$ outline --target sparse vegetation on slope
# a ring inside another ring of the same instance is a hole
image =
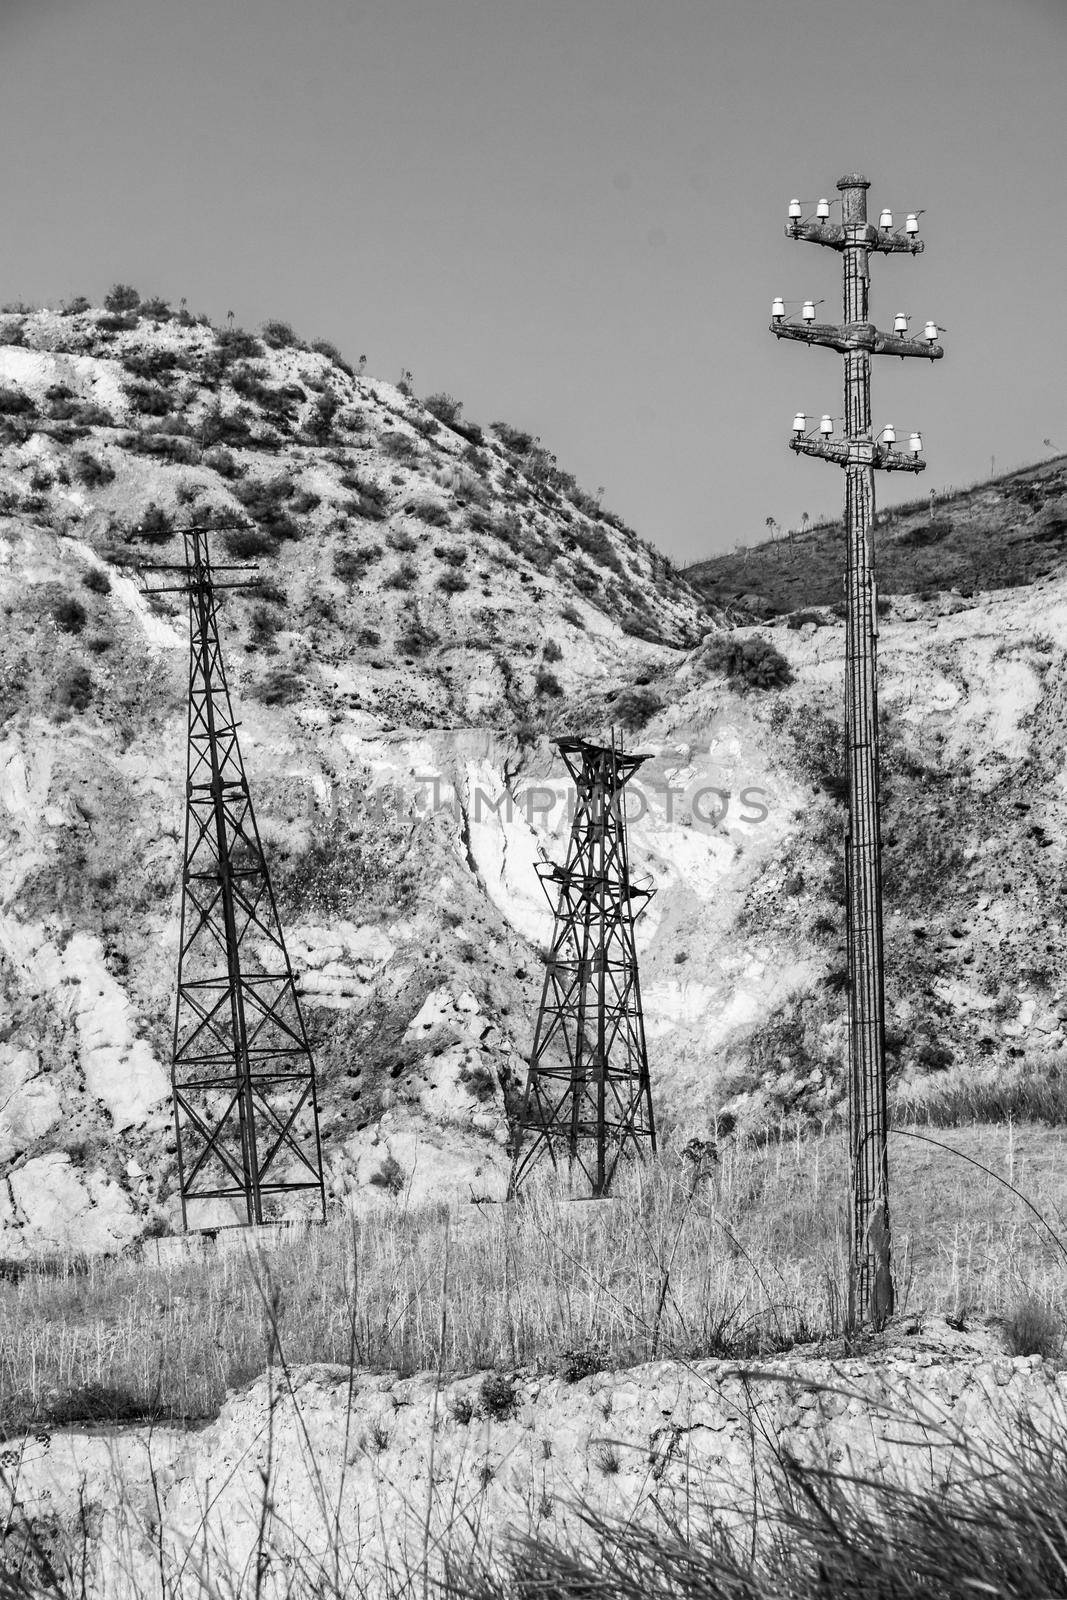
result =
[[[954,588],[965,594],[1020,586],[1062,569],[1067,556],[1067,459],[1059,457],[944,496],[921,500],[880,513],[875,539],[878,584],[881,595],[930,594]],[[810,606],[841,608],[844,547],[841,524],[835,522],[812,527],[699,562],[686,570],[686,577],[715,605],[739,604],[758,616],[792,613]]]

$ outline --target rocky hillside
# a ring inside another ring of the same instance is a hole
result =
[[[533,438],[502,424],[475,428],[446,395],[423,404],[272,323],[257,337],[151,307],[11,314],[0,325],[0,589],[3,605],[0,772],[0,1172],[0,1256],[64,1245],[100,1250],[175,1221],[175,1164],[166,1088],[183,818],[186,633],[176,598],[145,599],[139,565],[178,560],[184,520],[212,523],[217,558],[257,564],[262,589],[226,601],[223,642],[244,753],[320,1066],[330,1193],[388,1205],[395,1190],[418,1197],[500,1191],[507,1096],[523,1075],[551,920],[534,870],[540,853],[562,851],[568,817],[551,736],[621,727],[648,752],[631,853],[659,886],[643,924],[643,986],[657,1105],[664,1131],[679,1141],[795,1115],[823,1117],[840,1104],[842,1047],[840,687],[844,629],[830,611],[766,631],[778,654],[717,628],[718,617],[662,557],[584,495]],[[952,1108],[962,1094],[1052,1094],[1064,1049],[1060,894],[1064,836],[1062,660],[1067,586],[1052,577],[1003,593],[891,602],[884,625],[891,1038],[898,1097]]]

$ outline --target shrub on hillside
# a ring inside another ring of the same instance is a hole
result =
[[[85,588],[94,593],[103,595],[111,592],[111,582],[106,572],[100,568],[92,567],[83,576],[82,582]]]
[[[113,313],[127,313],[135,311],[140,305],[141,301],[138,291],[129,284],[116,283],[106,295],[104,303],[106,310]]]
[[[724,633],[713,638],[706,647],[703,654],[704,664],[713,671],[719,671],[743,688],[768,689],[784,687],[793,681],[792,671],[787,660],[770,641],[757,635],[747,639]]]
[[[269,532],[259,527],[243,525],[226,529],[222,534],[222,542],[228,554],[238,561],[254,560],[262,556],[269,556],[277,554],[278,544],[277,539]]]
[[[333,558],[333,570],[336,577],[345,584],[351,584],[361,581],[367,571],[382,555],[382,548],[378,545],[367,545],[353,548],[340,548],[335,550]]]
[[[273,605],[266,601],[261,600],[254,605],[249,616],[249,648],[273,652],[275,648],[274,639],[281,626],[281,618]]]
[[[453,427],[459,422],[463,408],[462,403],[447,393],[439,392],[426,397],[422,403],[425,409],[434,417],[448,426]]]
[[[403,509],[408,514],[417,518],[430,526],[437,527],[449,527],[450,520],[447,508],[439,502],[427,497],[420,497],[407,502]]]
[[[61,307],[61,315],[68,316],[79,315],[91,309],[91,302],[84,296],[79,295],[72,298]]]
[[[404,656],[418,657],[424,654],[439,642],[438,635],[429,628],[418,618],[411,618],[397,635],[396,644],[398,653]]]
[[[168,302],[163,298],[155,296],[141,302],[139,309],[143,315],[157,322],[163,322],[171,320],[173,313]]]
[[[300,698],[306,687],[304,680],[289,667],[280,666],[273,669],[253,687],[252,693],[257,700],[266,705],[271,706],[292,704]]]
[[[254,441],[248,415],[242,407],[233,412],[224,412],[220,404],[216,403],[204,415],[200,424],[200,436],[202,445],[206,448],[212,445],[219,444],[238,447],[251,445]]]
[[[159,417],[168,415],[176,408],[176,396],[172,390],[155,384],[136,381],[125,385],[125,395],[131,406],[142,414]]]
[[[254,335],[239,327],[227,327],[216,332],[216,347],[224,355],[225,362],[258,358],[264,354],[262,344]]]
[[[112,414],[104,407],[94,402],[86,402],[81,405],[78,415],[78,420],[87,427],[115,427],[115,420]]]
[[[561,661],[563,654],[562,649],[556,641],[550,639],[545,645],[542,652],[542,656],[543,660],[550,663]]]
[[[584,630],[585,625],[584,620],[580,612],[573,605],[567,604],[561,610],[561,619],[577,629]]]
[[[53,619],[60,630],[70,634],[80,634],[89,616],[84,605],[76,596],[65,594],[56,598],[51,607]]]
[[[150,502],[139,521],[131,531],[133,537],[150,544],[163,544],[172,538],[175,532],[173,520],[168,513],[154,502]]]
[[[278,320],[271,320],[263,324],[262,335],[264,342],[272,348],[277,349],[288,347],[293,348],[304,348],[303,343],[288,323]]]
[[[561,698],[564,691],[557,677],[544,665],[538,667],[535,677],[535,689],[537,694],[552,698]]]
[[[469,586],[468,580],[461,571],[450,569],[441,574],[437,581],[437,588],[447,594],[455,594],[466,590]]]
[[[383,587],[399,590],[408,590],[412,588],[417,580],[418,573],[414,564],[409,561],[403,561],[396,570],[384,579]]]
[[[205,452],[203,456],[203,464],[225,479],[230,480],[244,475],[247,469],[243,464],[239,464],[231,452],[223,447],[217,447]]]
[[[401,463],[410,463],[419,457],[419,448],[415,440],[409,435],[400,431],[387,431],[381,435],[381,447],[384,454]]]
[[[633,610],[623,617],[620,624],[622,632],[628,636],[653,644],[664,644],[668,642],[664,635],[664,628],[662,623],[653,618]]]
[[[634,685],[625,689],[615,697],[610,706],[611,717],[626,731],[638,731],[656,714],[663,709],[664,703],[661,697],[652,689],[646,686]]]
[[[31,397],[18,390],[7,387],[0,387],[0,414],[9,415],[26,415],[35,414],[37,409],[35,403]]]
[[[773,734],[789,738],[793,757],[802,776],[810,783],[836,801],[843,801],[847,796],[848,783],[845,765],[844,735],[842,719],[837,715],[830,715],[819,706],[808,704],[792,705],[785,700],[775,706],[771,714],[770,724]]]
[[[309,440],[318,446],[328,443],[332,434],[334,419],[340,406],[337,396],[331,391],[327,390],[318,396],[304,423],[304,431]]]
[[[333,365],[349,377],[354,377],[354,369],[343,357],[337,346],[330,341],[323,339],[311,341],[310,349],[330,360]]]
[[[524,456],[534,449],[536,442],[535,437],[525,430],[515,428],[503,421],[494,421],[490,425],[493,432],[505,448],[518,455]]]
[[[86,709],[91,702],[93,685],[90,672],[85,666],[80,664],[72,667],[61,678],[56,690],[56,702],[60,707],[80,712]]]

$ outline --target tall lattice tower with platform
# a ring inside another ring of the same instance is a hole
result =
[[[555,741],[574,785],[574,814],[565,863],[558,865],[545,861],[538,870],[554,911],[554,923],[525,1091],[513,1132],[509,1198],[516,1194],[537,1162],[546,1155],[556,1168],[565,1160],[571,1185],[599,1198],[608,1195],[619,1161],[628,1153],[642,1159],[657,1148],[634,932],[636,921],[653,893],[650,879],[635,881],[629,866],[624,791],[645,757],[572,737]]]
[[[183,1222],[189,1228],[193,1201],[229,1200],[250,1225],[326,1214],[314,1062],[267,867],[242,758],[219,639],[216,593],[223,589],[255,589],[244,568],[212,567],[206,529],[185,529],[185,564],[147,569],[181,574],[179,581],[152,592],[183,592],[188,600],[190,639],[186,802],[180,938],[172,1061],[173,1099]]]

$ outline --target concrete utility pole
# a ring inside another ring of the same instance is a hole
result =
[[[770,330],[778,337],[827,346],[844,356],[844,438],[834,440],[835,422],[826,414],[810,433],[804,413],[796,413],[791,449],[832,461],[845,469],[846,591],[847,608],[845,729],[848,806],[846,880],[849,999],[849,1142],[850,1164],[849,1323],[882,1327],[893,1311],[889,1206],[877,694],[877,605],[872,540],[875,518],[874,469],[923,471],[921,436],[910,434],[908,454],[896,451],[896,433],[890,424],[873,439],[870,406],[870,360],[872,353],[940,359],[937,324],[927,322],[922,340],[907,337],[907,316],[898,312],[892,333],[882,333],[868,321],[869,253],[921,253],[917,214],[908,214],[904,231],[894,230],[891,211],[883,210],[877,227],[867,221],[867,178],[853,173],[838,180],[842,219],[831,222],[829,200],[819,199],[813,217],[805,218],[800,201],[791,201],[786,236],[825,245],[843,253],[843,325],[816,323],[814,301],[804,301],[800,323],[787,320],[784,301],[775,299]]]

